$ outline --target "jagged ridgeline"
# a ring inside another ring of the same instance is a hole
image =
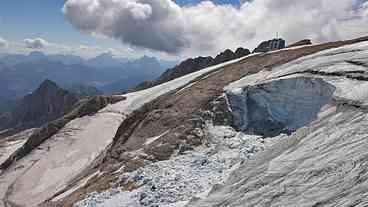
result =
[[[250,54],[250,50],[239,47],[234,53],[232,50],[228,49],[223,52],[219,54],[214,58],[210,56],[202,57],[190,58],[182,62],[173,68],[167,70],[157,79],[153,81],[146,81],[139,84],[132,89],[132,91],[145,89],[161,84],[180,77],[200,70],[204,68],[223,63],[232,60],[246,56]]]
[[[1,186],[0,191],[1,201],[0,206],[124,206],[128,207],[155,206],[218,207],[269,206],[366,206],[368,190],[367,151],[367,123],[368,37],[357,39],[313,45],[307,39],[288,46],[280,40],[260,44],[262,51],[252,54],[246,49],[239,49],[235,52],[225,51],[215,58],[203,57],[187,60],[165,73],[155,82],[147,82],[141,89],[123,95],[99,96],[74,101],[70,110],[60,110],[61,116],[40,126],[5,137],[0,140]],[[31,119],[42,118],[41,114],[59,111],[60,103],[49,106],[47,100],[40,102],[47,104]],[[68,92],[62,92],[58,102],[69,103]]]

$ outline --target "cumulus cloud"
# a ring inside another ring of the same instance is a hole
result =
[[[100,34],[118,39],[126,43],[151,49],[161,51],[165,51],[169,53],[175,53],[181,48],[189,45],[183,37],[184,33],[184,23],[180,7],[169,0],[79,0],[70,0],[65,3],[63,10],[66,16],[73,25],[85,32],[93,34]]]
[[[31,49],[43,49],[47,47],[49,45],[50,45],[47,41],[41,38],[36,38],[34,39],[25,39],[24,41],[26,48]]]
[[[306,1],[284,0],[261,0],[243,1],[241,6],[235,7],[228,5],[217,5],[209,1],[204,1],[200,4],[181,7],[171,0],[68,0],[64,5],[63,10],[64,14],[75,27],[86,33],[105,36],[120,40],[124,43],[134,46],[174,54],[181,52],[186,52],[198,54],[203,54],[211,52],[217,52],[226,48],[234,48],[238,46],[254,47],[262,40],[274,37],[277,32],[289,42],[295,41],[306,38],[310,38],[314,41],[325,41],[349,38],[359,36],[366,35],[368,31],[368,5],[367,1],[357,0],[310,0]]]
[[[7,48],[8,46],[8,41],[7,41],[4,39],[0,37],[0,49],[3,48]]]

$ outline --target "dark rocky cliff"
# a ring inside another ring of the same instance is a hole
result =
[[[75,103],[77,103],[79,99],[72,93],[63,89],[58,86],[53,82],[49,80],[45,80],[39,87],[37,90],[21,99],[17,104],[16,108],[8,115],[7,121],[0,123],[0,129],[8,129],[6,128],[21,129],[38,127],[50,121],[52,121],[64,115],[72,109]]]

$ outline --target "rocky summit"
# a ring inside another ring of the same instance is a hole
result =
[[[53,82],[49,80],[45,80],[39,87],[39,88],[32,93],[19,100],[15,108],[11,113],[7,115],[8,117],[6,121],[0,123],[0,129],[4,129],[11,128],[19,130],[23,129],[30,128],[38,127],[47,122],[52,121],[62,116],[68,112],[73,109],[74,104],[79,100],[74,94],[59,87]]]
[[[258,47],[253,50],[253,53],[262,53],[285,48],[286,44],[285,40],[278,38],[280,39],[274,39],[262,42]]]
[[[204,66],[213,59],[205,58],[188,61],[188,73],[146,89],[120,95],[91,97],[74,105],[71,111],[37,129],[29,129],[0,140],[0,207],[17,206],[131,207],[177,207],[310,206],[368,206],[367,126],[368,84],[368,37],[357,39],[313,45],[301,45],[274,51],[248,55],[244,49],[234,54],[243,54],[229,60],[227,50],[218,56],[224,63]]]

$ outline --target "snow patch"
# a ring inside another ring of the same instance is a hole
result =
[[[167,134],[170,130],[167,130],[167,131],[158,136],[149,138],[147,140],[144,144],[145,145],[149,145],[159,139],[163,136]]]

